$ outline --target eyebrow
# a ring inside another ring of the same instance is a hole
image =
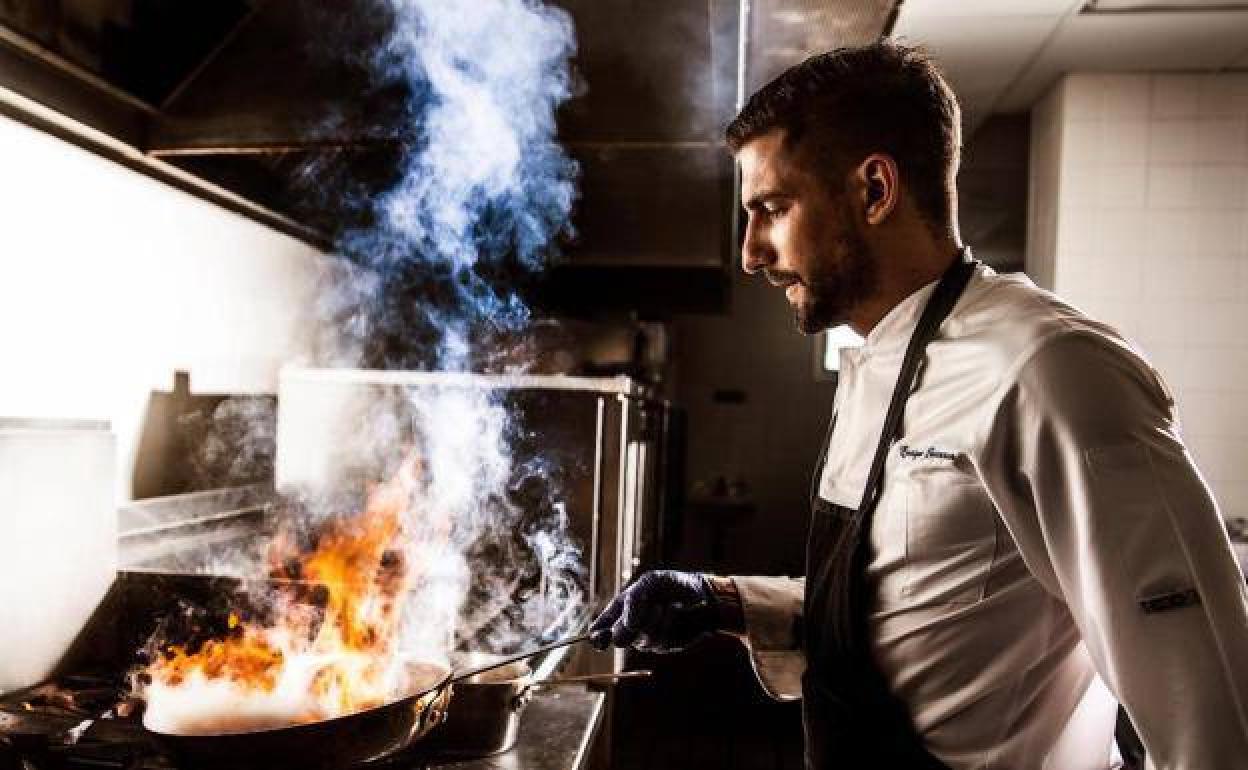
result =
[[[745,202],[744,207],[748,210],[755,210],[761,207],[765,203],[772,200],[791,197],[789,195],[778,190],[764,190],[752,196]]]

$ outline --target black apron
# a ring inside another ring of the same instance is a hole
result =
[[[829,770],[833,768],[887,768],[891,770],[949,770],[927,751],[911,722],[905,705],[893,695],[872,657],[867,621],[872,598],[865,580],[871,520],[881,492],[885,460],[900,427],[902,415],[925,348],[962,293],[976,265],[965,248],[941,278],[911,335],[858,510],[830,504],[818,497],[818,487],[828,449],[827,439],[812,484],[812,516],[807,545],[807,563],[802,632],[807,668],[802,680],[806,770]],[[827,430],[830,440],[836,416]]]

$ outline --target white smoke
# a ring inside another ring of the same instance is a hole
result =
[[[466,372],[493,353],[480,347],[493,332],[523,330],[531,321],[529,310],[506,279],[508,268],[538,271],[569,224],[578,168],[556,141],[555,111],[571,94],[570,58],[576,49],[570,17],[536,0],[378,0],[393,17],[391,30],[374,60],[379,83],[404,83],[409,96],[403,125],[386,127],[402,139],[404,150],[398,181],[369,202],[370,224],[344,233],[320,280],[317,309],[322,320],[315,365],[334,368],[416,368]],[[584,571],[556,485],[541,458],[517,462],[511,449],[513,421],[500,391],[481,388],[419,387],[373,391],[353,407],[352,461],[361,469],[394,469],[414,440],[421,459],[423,482],[407,511],[405,557],[421,576],[405,607],[401,645],[405,654],[441,662],[460,645],[504,652],[568,631],[582,619]],[[314,531],[318,520],[341,511],[342,494],[328,487],[302,491],[309,512],[297,524]],[[542,501],[516,492],[536,480]]]
[[[536,271],[543,266],[560,234],[570,231],[569,216],[576,194],[577,166],[556,141],[555,111],[571,94],[570,58],[575,51],[574,31],[568,14],[533,0],[480,0],[469,7],[444,0],[381,0],[393,16],[393,29],[375,60],[379,82],[404,84],[409,96],[402,126],[393,127],[407,148],[398,182],[370,202],[371,226],[345,233],[340,244],[345,256],[370,271],[381,285],[355,313],[344,313],[357,327],[347,332],[348,348],[366,348],[359,335],[387,335],[392,348],[370,356],[388,365],[459,370],[472,368],[475,341],[492,330],[521,330],[530,320],[529,309],[499,272]],[[417,308],[410,304],[414,282],[423,295]]]
[[[491,355],[480,342],[494,330],[523,330],[531,321],[528,308],[494,268],[511,263],[529,272],[541,269],[560,234],[566,232],[576,193],[576,166],[556,140],[555,110],[573,93],[569,59],[575,52],[574,28],[566,13],[536,0],[478,0],[469,6],[445,0],[381,0],[393,17],[393,27],[375,61],[380,82],[405,83],[410,96],[401,131],[409,143],[399,181],[371,202],[372,226],[345,234],[340,245],[352,264],[334,277],[347,279],[325,299],[340,335],[328,349],[332,364],[466,371]],[[498,391],[470,388],[418,388],[409,392],[411,418],[425,466],[425,496],[416,506],[408,556],[411,563],[429,563],[429,579],[407,607],[404,646],[438,660],[453,644],[476,643],[505,650],[572,627],[582,608],[580,553],[568,535],[567,512],[552,498],[538,514],[515,501],[511,490],[531,469],[517,465],[510,444],[511,417]],[[440,520],[443,514],[455,522],[448,544],[420,534],[418,520]],[[389,340],[394,349],[378,350],[378,338]]]
[[[580,618],[583,604],[581,553],[569,538],[566,508],[548,495],[535,509],[516,491],[544,466],[530,468],[516,463],[511,445],[512,420],[494,391],[481,388],[437,387],[412,390],[411,401],[427,483],[413,511],[409,561],[426,564],[435,559],[427,584],[411,595],[402,647],[424,659],[442,660],[451,647],[467,644],[499,651],[534,645],[539,638],[567,633]],[[435,537],[422,536],[421,521],[439,521],[442,511],[454,523],[444,547]]]
[[[527,0],[485,0],[468,7],[443,0],[390,0],[397,21],[390,43],[379,62],[412,82],[428,85],[428,100],[413,105],[426,146],[412,160],[405,179],[381,200],[382,228],[411,244],[435,244],[440,257],[460,269],[474,266],[480,254],[478,228],[485,205],[496,201],[513,207],[515,221],[509,224],[514,245],[523,259],[539,262],[555,228],[564,224],[575,193],[566,158],[555,142],[554,109],[571,94],[567,63],[575,48],[571,21],[564,13]],[[551,214],[539,209],[553,206]]]

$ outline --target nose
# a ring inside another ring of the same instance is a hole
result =
[[[752,216],[747,221],[741,250],[742,260],[742,268],[746,274],[754,274],[775,262],[774,251],[768,243],[763,230]]]

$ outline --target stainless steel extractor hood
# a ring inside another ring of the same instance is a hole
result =
[[[44,129],[328,250],[340,233],[367,221],[370,212],[359,203],[391,185],[412,132],[402,130],[412,85],[378,79],[369,62],[385,38],[392,1],[370,0],[11,0],[0,4],[0,112]],[[570,15],[577,32],[577,51],[573,64],[580,91],[559,113],[559,140],[580,165],[579,199],[573,217],[577,235],[560,246],[569,277],[556,271],[546,278],[556,293],[574,300],[593,287],[597,304],[622,306],[642,314],[722,307],[734,245],[732,164],[719,139],[743,95],[783,68],[818,50],[868,42],[886,32],[899,2],[890,0],[549,0]]]

